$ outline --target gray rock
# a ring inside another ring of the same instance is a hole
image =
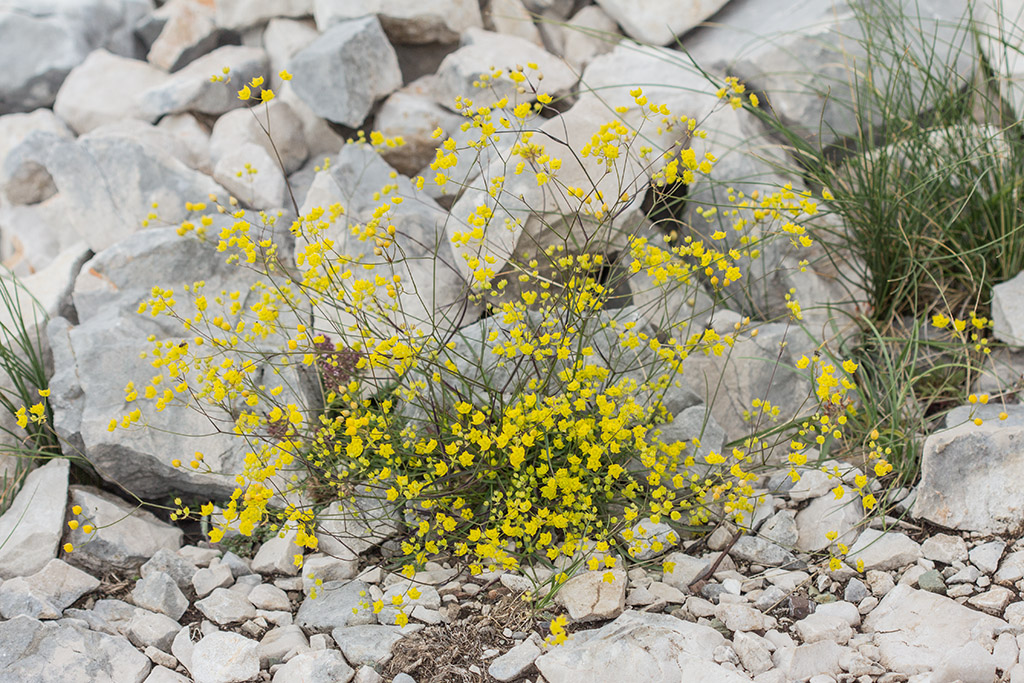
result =
[[[840,673],[839,659],[846,649],[833,642],[825,641],[791,647],[780,647],[773,654],[772,658],[776,669],[783,674],[786,681],[807,680],[818,675],[836,675]]]
[[[638,680],[651,681],[699,680],[712,682],[731,683],[748,679],[718,665],[711,659],[714,649],[725,642],[722,635],[709,627],[688,622],[666,615],[627,611],[615,620],[596,630],[577,632],[562,646],[548,650],[536,660],[535,664],[548,682],[557,683],[585,680],[595,683],[610,683],[621,680],[622,671],[627,671]]]
[[[244,105],[237,97],[237,90],[257,76],[266,76],[268,63],[264,52],[256,48],[240,46],[223,46],[192,62],[179,71],[173,74],[162,84],[149,89],[141,95],[140,108],[143,116],[154,120],[167,114],[190,112],[219,115]],[[231,68],[231,83],[211,82],[210,75],[220,75],[225,67]]]
[[[6,539],[0,550],[0,578],[30,575],[42,570],[56,555],[63,531],[65,507],[67,499],[69,463],[63,459],[56,459],[29,473],[13,502],[0,518],[0,538]]]
[[[215,623],[221,625],[236,624],[255,617],[255,609],[246,596],[231,590],[217,587],[208,597],[195,602],[195,607],[201,611],[206,617]]]
[[[863,518],[863,511],[859,496],[852,488],[842,485],[844,494],[840,499],[836,499],[834,494],[829,493],[815,499],[797,514],[795,519],[798,531],[797,549],[806,552],[817,552],[823,550],[836,541],[849,546],[854,543],[859,533],[858,526]],[[829,540],[828,535],[831,531],[837,534],[835,541]]]
[[[127,627],[127,637],[133,644],[142,649],[152,646],[163,652],[170,653],[173,640],[181,629],[181,625],[171,617],[144,609],[136,609]]]
[[[946,585],[941,573],[937,570],[929,570],[921,574],[917,580],[917,584],[920,589],[939,594],[945,594],[946,590]]]
[[[295,562],[295,554],[304,554],[304,549],[295,544],[297,533],[294,529],[290,529],[262,543],[252,561],[252,571],[262,574],[282,574],[293,576],[299,574],[299,567]]]
[[[327,649],[299,654],[292,658],[275,673],[273,679],[274,683],[290,683],[294,681],[299,681],[311,683],[348,683],[356,673],[345,660],[341,653],[332,649]]]
[[[105,124],[118,123],[125,119],[138,119],[153,122],[154,118],[143,113],[141,107],[141,95],[151,89],[162,85],[168,78],[167,73],[144,62],[112,54],[105,50],[96,50],[70,72],[58,92],[53,111],[70,126],[77,134],[82,135]]]
[[[873,634],[874,642],[881,654],[880,662],[889,671],[910,675],[932,671],[945,655],[973,641],[992,647],[997,634],[1007,627],[1006,622],[958,604],[951,599],[904,585],[894,587],[864,621],[863,632]]]
[[[619,24],[627,35],[643,44],[666,45],[674,44],[677,36],[683,35],[709,17],[726,4],[727,0],[714,0],[704,3],[681,3],[670,0],[640,0],[636,3],[625,0],[598,0],[598,5],[613,19]]]
[[[990,419],[980,426],[970,422],[935,432],[926,438],[922,460],[922,478],[915,503],[911,511],[914,517],[927,520],[946,528],[990,534],[1016,534],[1024,529],[1024,506],[1011,482],[1024,474],[1024,456],[1016,445],[1024,434],[1024,409],[1019,406],[1005,406],[1011,417],[1004,421]]]
[[[179,588],[184,591],[192,584],[193,578],[198,570],[195,564],[184,557],[179,553],[166,548],[159,548],[151,558],[140,567],[140,574],[144,578],[155,572],[162,572],[172,577]]]
[[[172,576],[160,571],[153,571],[138,581],[132,592],[132,598],[136,605],[152,611],[167,615],[176,621],[180,618],[188,608],[189,603]]]
[[[240,30],[256,26],[279,17],[303,17],[313,13],[313,0],[219,0],[216,4],[216,20],[218,25],[229,29]]]
[[[53,558],[39,571],[31,576],[11,578],[0,584],[0,613],[5,618],[10,619],[20,614],[40,619],[52,619],[59,618],[64,610],[84,595],[98,588],[100,584],[99,580],[59,559]]]
[[[185,202],[205,200],[209,194],[224,195],[223,189],[207,177],[187,167],[177,159],[154,148],[126,138],[90,135],[73,142],[63,142],[52,147],[47,159],[46,167],[66,204],[71,227],[94,251],[99,252],[137,231],[156,201],[159,205],[161,217],[172,224],[180,223],[186,217]]]
[[[689,590],[689,585],[703,572],[710,566],[710,561],[703,558],[694,557],[677,551],[665,557],[663,562],[672,564],[672,570],[665,573],[663,582],[684,592]]]
[[[758,535],[785,548],[791,548],[795,546],[799,537],[798,527],[796,523],[796,512],[792,510],[781,510],[765,521],[758,531]]]
[[[452,0],[448,2],[411,2],[407,0],[375,0],[370,6],[357,0],[314,0],[314,17],[319,31],[326,31],[334,25],[364,16],[370,12],[376,14],[391,41],[398,44],[455,43],[467,29],[483,27],[479,5],[472,0]]]
[[[354,559],[343,559],[327,556],[318,553],[306,557],[302,567],[303,591],[306,595],[320,582],[349,580],[356,577],[359,573],[358,561]]]
[[[71,681],[86,683],[107,683],[111,681],[130,683],[142,683],[151,669],[150,661],[124,638],[95,632],[71,622],[43,622],[24,616],[20,616],[0,623],[0,678],[11,681]]]
[[[695,371],[709,377],[721,377],[721,383],[708,387],[696,387],[708,395],[704,397],[711,407],[712,414],[725,431],[727,440],[741,439],[749,435],[750,425],[742,419],[743,412],[749,408],[753,399],[768,400],[780,409],[779,421],[793,418],[801,408],[807,396],[806,380],[795,373],[776,373],[776,361],[783,366],[791,366],[803,355],[813,355],[814,347],[809,337],[797,333],[786,323],[761,324],[756,338],[742,335],[736,340],[731,354],[719,356],[698,354],[689,358]],[[787,342],[780,352],[780,345],[783,341]]]
[[[869,528],[863,531],[850,549],[845,559],[850,566],[856,566],[859,560],[863,560],[865,570],[887,570],[898,569],[915,563],[922,557],[920,545],[904,534],[890,530],[885,532]]]
[[[52,105],[56,94],[67,74],[97,48],[105,48],[117,54],[134,57],[134,38],[131,27],[153,8],[146,0],[131,0],[113,3],[102,0],[87,0],[76,3],[52,2],[35,2],[31,0],[8,0],[0,9],[0,62],[10,66],[0,87],[0,114],[32,110]]]
[[[621,37],[617,23],[606,12],[596,5],[582,7],[568,22],[563,31],[564,40],[561,52],[562,56],[576,69],[582,71],[594,58],[611,51]]]
[[[977,595],[970,597],[967,602],[972,606],[987,613],[997,616],[1002,615],[1006,607],[1008,606],[1015,595],[1011,590],[1002,586],[995,586],[989,590]]]
[[[146,510],[129,505],[119,498],[98,489],[86,486],[71,486],[71,504],[81,506],[83,511],[80,517],[84,526],[86,522],[96,527],[92,534],[85,534],[80,527],[69,534],[68,540],[76,547],[67,558],[69,562],[88,570],[103,572],[115,568],[125,571],[137,570],[161,548],[176,550],[181,546],[182,531],[161,521]]]
[[[778,545],[758,536],[745,535],[740,537],[729,551],[730,556],[741,561],[774,567],[783,566],[792,568],[803,565],[792,553]]]
[[[204,637],[195,645],[191,655],[189,670],[196,683],[238,683],[252,679],[260,672],[260,665],[257,642],[235,633],[222,631],[216,631]]]
[[[556,602],[568,611],[570,619],[575,622],[582,622],[614,619],[623,613],[625,606],[627,579],[625,571],[621,569],[604,571],[585,571],[573,577],[561,586],[555,597]],[[608,573],[612,581],[606,581]]]
[[[296,624],[311,631],[318,632],[326,632],[336,628],[352,625],[372,624],[377,622],[377,617],[372,610],[362,607],[360,603],[367,599],[359,594],[368,592],[368,585],[360,581],[349,582],[326,582],[322,585],[315,598],[307,596],[301,605],[296,616]]]
[[[377,18],[370,16],[339,23],[328,29],[310,45],[296,54],[290,62],[289,69],[294,75],[292,86],[299,97],[320,117],[351,127],[358,127],[368,115],[376,101],[401,87],[402,79],[395,51],[388,42]]]
[[[517,679],[531,669],[535,661],[542,653],[541,649],[531,637],[511,648],[508,652],[494,659],[488,668],[488,674],[499,681],[505,682]]]
[[[967,546],[962,537],[946,534],[937,534],[924,540],[921,545],[922,554],[924,558],[945,564],[951,564],[955,562],[965,562],[969,559]]]
[[[247,598],[257,609],[286,611],[290,611],[291,607],[290,601],[286,593],[282,590],[272,585],[263,583],[254,587],[248,594]]]
[[[221,155],[213,168],[213,178],[245,207],[256,210],[265,210],[277,208],[284,204],[287,189],[285,176],[280,170],[277,159],[260,145],[253,143],[243,143]]]
[[[273,629],[265,634],[260,642],[258,650],[261,666],[266,667],[284,662],[290,652],[305,652],[310,650],[309,642],[301,628],[295,625],[289,625]]]
[[[0,117],[0,191],[7,202],[14,204],[33,204],[44,201],[58,191],[45,167],[45,160],[48,148],[54,141],[73,137],[70,130],[51,110],[41,109],[30,113],[16,113]]]
[[[999,567],[993,578],[997,582],[1007,584],[1011,584],[1024,578],[1024,551],[1015,551],[1005,556],[999,564]]]
[[[855,604],[860,602],[871,594],[863,582],[856,578],[851,578],[848,583],[844,591],[844,600],[848,601]]]
[[[992,296],[992,304],[993,334],[999,340],[1017,347],[1024,346],[1024,296],[1024,270],[1012,278],[993,287]]]
[[[432,77],[426,77],[393,94],[383,101],[375,117],[375,127],[387,138],[402,137],[404,144],[395,148],[381,150],[381,154],[388,163],[404,174],[411,176],[418,173],[434,160],[435,150],[444,139],[435,139],[433,132],[440,127],[448,136],[455,133],[463,121],[463,117],[442,107],[429,96],[429,84],[433,82]],[[428,84],[419,85],[426,79]]]
[[[774,617],[769,616],[752,607],[743,604],[723,602],[715,607],[715,616],[731,631],[765,631],[774,627],[777,623]]]
[[[500,34],[479,29],[469,29],[463,34],[461,47],[444,58],[437,70],[437,83],[433,93],[436,102],[442,106],[453,109],[456,97],[468,98],[479,104],[490,104],[504,97],[508,97],[510,102],[522,101],[522,97],[517,95],[515,84],[506,77],[491,83],[491,88],[484,90],[472,86],[482,73],[481,65],[494,66],[501,69],[514,69],[518,65],[536,63],[544,78],[539,87],[542,91],[554,96],[567,92],[574,86],[578,79],[577,75],[559,59],[536,44],[518,37]],[[536,79],[537,71],[528,73]]]
[[[151,45],[146,58],[151,63],[166,71],[173,72],[179,70],[192,61],[220,46],[236,41],[237,35],[218,26],[214,18],[214,8],[190,0],[166,3],[159,11],[166,12],[166,20]]]
[[[284,174],[290,174],[300,169],[308,157],[308,150],[303,133],[302,121],[287,103],[276,98],[265,105],[250,109],[242,109],[229,112],[218,118],[209,137],[209,153],[214,166],[234,149],[248,143],[259,145],[273,162],[275,168],[280,170],[282,163]],[[281,157],[278,163],[277,154]]]
[[[387,587],[382,598],[384,606],[377,616],[377,620],[380,624],[387,625],[395,624],[397,616],[401,611],[410,616],[415,616],[417,611],[427,619],[420,619],[428,622],[433,621],[428,614],[423,614],[422,609],[437,611],[441,605],[441,599],[437,589],[429,585],[422,585],[403,579]],[[418,593],[418,597],[413,597],[410,593],[414,587]],[[397,606],[394,602],[399,597],[401,601]]]
[[[149,675],[143,683],[189,683],[189,679],[171,669],[161,666],[155,666],[151,671]]]
[[[987,574],[991,574],[995,573],[999,565],[1000,560],[1006,547],[1006,542],[1001,540],[995,540],[979,545],[969,551],[969,558],[972,564],[981,571]]]
[[[793,626],[796,633],[805,644],[815,643],[821,641],[828,641],[843,645],[849,642],[853,635],[853,629],[846,619],[841,616],[816,612],[796,622]]]

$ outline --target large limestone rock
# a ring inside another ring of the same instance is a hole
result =
[[[475,0],[314,0],[314,15],[317,26],[323,32],[338,23],[372,14],[376,15],[388,36],[394,42],[400,44],[448,43],[456,42],[466,29],[483,27],[479,5]]]
[[[247,269],[225,263],[225,255],[216,251],[216,245],[178,236],[173,228],[145,230],[101,253],[84,266],[75,287],[74,298],[81,324],[73,327],[61,318],[51,321],[48,333],[54,356],[55,375],[51,383],[56,428],[63,438],[78,446],[102,476],[141,496],[164,496],[168,490],[191,491],[206,496],[229,495],[236,485],[230,473],[241,472],[246,443],[230,434],[214,431],[213,425],[233,422],[229,414],[210,409],[206,416],[178,402],[159,412],[143,397],[134,405],[125,401],[125,387],[129,381],[135,382],[141,393],[154,372],[149,360],[138,355],[152,346],[149,334],[162,341],[182,342],[184,330],[171,318],[138,315],[138,305],[149,298],[154,284],[185,294],[181,286],[205,279],[209,292],[240,291],[243,310],[259,295],[250,290],[256,276]],[[128,413],[137,406],[146,410],[150,427],[109,430],[110,421]],[[201,450],[214,473],[206,474],[172,466],[172,459],[183,458]],[[238,317],[225,310],[232,324]]]
[[[69,533],[68,540],[75,547],[72,552],[63,556],[68,562],[94,572],[106,572],[112,569],[123,571],[135,571],[161,549],[176,551],[182,544],[183,533],[180,529],[161,521],[148,511],[130,505],[118,497],[90,486],[72,486],[71,491],[71,504],[82,507],[81,519],[82,525],[89,524],[95,528],[92,533],[86,534],[81,526]]]
[[[217,49],[190,63],[161,84],[149,89],[141,96],[140,105],[142,114],[154,120],[166,114],[190,112],[219,115],[244,105],[237,97],[237,90],[257,76],[267,76],[268,63],[266,54],[259,48],[229,45]],[[231,83],[211,82],[211,75],[221,75],[224,68],[230,68]]]
[[[152,88],[162,85],[168,78],[165,72],[144,62],[115,55],[105,50],[96,50],[81,64],[71,71],[58,92],[53,110],[78,134],[84,134],[104,124],[120,122],[125,119],[135,118],[153,121],[141,111],[141,95]]]
[[[611,17],[620,24],[627,35],[641,43],[657,45],[669,45],[674,43],[677,37],[685,33],[711,16],[729,1],[727,0],[597,0],[599,6]]]
[[[6,539],[0,550],[0,578],[30,575],[40,570],[56,556],[63,529],[64,516],[68,490],[69,461],[62,459],[57,459],[30,473],[26,478],[20,491],[10,506],[0,519],[0,539]]]
[[[17,113],[0,116],[0,191],[4,203],[27,204],[43,201],[56,192],[43,163],[44,152],[36,143],[27,146],[31,151],[25,150],[12,159],[12,155],[29,138],[44,141],[50,139],[49,134],[57,138],[69,138],[73,136],[66,124],[49,109],[39,109],[29,113]]]
[[[8,681],[72,681],[84,683],[106,683],[113,681],[128,683],[142,683],[151,670],[150,661],[125,638],[96,632],[72,622],[66,623],[62,621],[45,623],[26,616],[20,616],[0,624],[0,679]]]
[[[550,683],[567,683],[584,680],[594,683],[611,683],[622,680],[622,672],[627,671],[636,679],[656,683],[676,683],[682,680],[696,680],[720,683],[738,683],[747,679],[714,663],[713,656],[714,649],[725,642],[723,636],[711,628],[665,615],[629,611],[599,629],[577,632],[561,645],[548,650],[535,661],[536,666]]]
[[[1017,483],[1024,474],[1024,409],[1018,406],[1006,406],[1009,419],[1001,421],[995,414],[1004,409],[999,406],[983,406],[975,412],[986,421],[979,427],[969,420],[927,436],[922,459],[922,479],[912,511],[913,516],[952,529],[1002,535],[1017,535],[1024,529],[1024,502],[1020,498]]]
[[[87,135],[75,141],[62,142],[51,148],[46,165],[65,204],[69,222],[75,231],[94,251],[99,252],[137,231],[156,202],[162,218],[173,225],[181,222],[185,216],[185,202],[206,200],[210,193],[224,196],[225,191],[208,177],[189,168],[177,159],[151,146],[125,138],[102,135]]]
[[[289,68],[294,77],[291,84],[298,96],[319,116],[350,127],[358,127],[368,115],[376,101],[397,89],[403,84],[396,53],[388,41],[377,19],[371,16],[335,24],[292,58]]]
[[[1010,345],[1019,347],[1024,345],[1024,270],[1013,278],[993,287],[992,300],[993,334],[996,338]]]
[[[136,23],[153,8],[151,0],[83,0],[79,2],[63,2],[59,0],[5,0],[0,6],[0,63],[5,65],[4,77],[0,83],[0,114],[27,111],[52,105],[56,94],[67,74],[82,62],[92,50],[102,47],[118,55],[135,56],[135,41],[132,30]]]
[[[313,11],[313,0],[217,0],[216,5],[216,20],[219,25],[229,29],[241,30],[262,24],[280,17],[287,17],[296,18],[310,15]]]
[[[900,584],[889,592],[877,607],[864,620],[862,632],[873,634],[874,642],[881,654],[881,664],[889,671],[910,675],[929,672],[937,669],[952,658],[963,656],[957,652],[975,642],[986,649],[991,649],[998,634],[1010,626],[1004,621],[958,604],[950,598]]]

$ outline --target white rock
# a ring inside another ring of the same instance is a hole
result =
[[[865,619],[862,627],[863,633],[873,633],[874,641],[881,653],[881,663],[890,671],[910,675],[931,671],[946,654],[973,641],[990,645],[995,642],[995,633],[1007,628],[1006,622],[958,604],[950,598],[900,585],[895,587]]]
[[[663,582],[673,587],[685,592],[689,590],[689,584],[710,566],[710,561],[682,553],[676,552],[664,557],[663,563],[671,565],[672,569],[664,574]]]
[[[294,543],[298,533],[294,529],[289,529],[263,543],[252,560],[252,571],[262,574],[284,574],[290,576],[298,575],[299,569],[295,562],[295,555],[304,553],[304,549]]]
[[[510,103],[524,101],[528,96],[517,95],[515,85],[506,77],[493,83],[491,89],[483,90],[472,86],[490,65],[502,70],[515,69],[517,65],[537,64],[538,70],[545,77],[536,87],[554,97],[569,90],[579,78],[562,61],[530,41],[515,37],[477,29],[470,29],[464,34],[462,47],[444,58],[437,70],[437,86],[434,93],[435,100],[443,107],[453,108],[457,96],[468,98],[479,104],[488,104],[508,96]],[[536,73],[528,71],[527,76],[536,83]]]
[[[372,625],[358,625],[338,628],[332,631],[333,638],[345,656],[346,660],[355,666],[382,666],[391,660],[393,647],[404,637],[402,630],[394,626]]]
[[[234,582],[234,578],[231,569],[227,564],[219,563],[210,567],[198,570],[193,577],[191,582],[196,594],[200,598],[205,597],[217,588],[223,588],[231,586]]]
[[[368,115],[376,101],[399,88],[403,83],[395,51],[388,42],[377,19],[371,16],[339,23],[328,29],[310,45],[294,55],[288,66],[294,77],[291,84],[296,94],[320,117],[352,127],[358,127]]]
[[[304,137],[302,123],[289,104],[276,98],[268,103],[254,108],[231,111],[218,118],[209,137],[209,152],[212,163],[216,165],[220,160],[230,155],[232,151],[247,143],[253,143],[263,148],[272,162],[273,167],[281,171],[281,163],[285,174],[290,174],[301,168],[309,155]]]
[[[41,619],[46,618],[58,618],[63,611],[83,595],[99,588],[100,580],[54,557],[41,570],[29,576],[12,578],[0,584],[0,613],[5,618],[10,619],[20,614]]]
[[[970,641],[954,649],[942,653],[933,668],[934,680],[954,681],[958,680],[964,683],[986,683],[997,680],[995,663],[994,659],[985,647],[976,641]]]
[[[34,574],[44,568],[56,555],[63,530],[65,507],[67,498],[69,463],[64,459],[55,459],[48,464],[29,473],[13,502],[0,519],[0,538],[6,539],[0,550],[0,577],[5,578]]]
[[[195,607],[209,619],[217,624],[224,625],[242,622],[255,617],[255,609],[246,596],[232,590],[223,588],[217,588],[207,597],[195,603]]]
[[[213,8],[193,0],[177,0],[166,4],[160,9],[167,12],[165,22],[159,34],[153,42],[147,55],[148,61],[166,71],[172,72],[180,69],[190,62],[229,41],[230,36],[215,23]]]
[[[160,520],[146,510],[131,506],[119,498],[93,487],[81,486],[71,486],[71,504],[82,507],[81,521],[95,526],[93,533],[86,535],[81,526],[69,534],[68,539],[76,548],[67,558],[71,563],[96,572],[105,572],[115,568],[126,570],[136,570],[163,547],[174,552],[180,547],[183,535],[181,530]]]
[[[156,666],[151,670],[149,675],[143,683],[189,683],[189,679],[169,668],[162,666]]]
[[[781,647],[774,652],[772,658],[776,668],[784,674],[789,681],[800,680],[807,680],[816,675],[825,674],[835,675],[840,672],[839,659],[846,649],[833,642],[827,641],[820,641],[811,644],[807,644],[794,647]]]
[[[1012,278],[994,286],[992,293],[992,304],[993,334],[997,339],[1013,346],[1024,346],[1024,270]]]
[[[968,548],[962,537],[946,534],[937,534],[924,540],[921,546],[922,554],[924,558],[950,565],[955,561],[964,562],[968,560]]]
[[[850,549],[845,559],[850,566],[856,566],[859,560],[863,560],[865,570],[878,569],[898,569],[915,563],[922,556],[920,545],[904,534],[890,530],[885,532],[869,528],[863,531]]]
[[[291,604],[286,592],[272,585],[263,583],[253,588],[247,596],[249,600],[257,609],[283,611],[291,610]]]
[[[615,620],[597,630],[576,632],[565,644],[549,650],[536,660],[537,667],[549,683],[569,683],[583,680],[592,683],[615,683],[621,681],[624,670],[637,681],[668,681],[695,680],[719,683],[734,683],[747,679],[714,663],[711,658],[715,648],[725,643],[721,634],[708,627],[684,621],[665,615],[627,611]]]
[[[977,546],[969,551],[969,558],[972,564],[981,571],[987,574],[994,574],[999,566],[999,562],[1006,547],[1006,543],[1001,540],[995,540]]]
[[[860,626],[861,621],[861,616],[856,605],[851,602],[843,601],[837,601],[829,603],[823,603],[818,605],[815,610],[815,614],[822,615],[836,616],[841,618],[845,621],[852,627]]]
[[[314,0],[314,16],[319,30],[323,33],[336,24],[375,13],[391,40],[399,44],[415,44],[439,42],[456,42],[466,29],[483,26],[478,3],[473,0]]]
[[[767,642],[759,636],[744,632],[736,632],[733,636],[733,646],[744,668],[755,676],[771,669],[774,665]]]
[[[620,24],[627,35],[642,43],[658,45],[668,45],[674,42],[676,36],[682,35],[709,17],[726,4],[727,0],[597,0],[597,4],[612,18]]]
[[[596,5],[589,5],[579,10],[564,27],[562,33],[564,37],[561,54],[574,68],[581,71],[596,57],[611,51],[622,37],[615,21],[608,16],[606,12]]]
[[[301,629],[293,624],[269,630],[263,637],[259,645],[259,656],[262,667],[266,668],[286,661],[290,654],[306,652],[311,651],[310,643]]]
[[[356,673],[348,664],[340,652],[328,649],[299,654],[292,658],[275,673],[273,679],[273,683],[348,683]]]
[[[994,417],[1002,408],[994,405],[981,407],[979,417],[989,417],[980,427],[969,421],[931,434],[926,438],[921,463],[922,477],[911,513],[915,518],[924,519],[946,528],[992,534],[1016,534],[1024,524],[1024,505],[1012,483],[1024,474],[1024,456],[1016,446],[1024,435],[1024,406],[1005,406],[1010,419],[1000,421]]]
[[[614,619],[624,611],[627,580],[625,571],[618,569],[604,571],[586,571],[570,579],[561,587],[555,597],[556,602],[568,610],[570,619],[577,622]]]
[[[149,647],[156,647],[159,651],[166,652],[170,650],[174,639],[181,628],[180,624],[171,617],[144,609],[136,609],[128,625],[126,635],[133,644],[144,650]]]
[[[250,82],[254,77],[267,75],[267,57],[261,49],[229,45],[217,49],[194,61],[169,77],[163,84],[149,89],[142,94],[140,103],[142,115],[152,120],[164,115],[185,112],[194,112],[219,115],[243,105],[237,96],[238,84]],[[231,83],[211,82],[210,76],[216,74],[221,75],[224,67],[231,68]]]
[[[1003,614],[1003,611],[1015,596],[1014,592],[1002,586],[996,586],[985,592],[977,595],[968,599],[968,604],[990,614],[998,616]]]
[[[1011,584],[1024,578],[1024,551],[1015,551],[1005,556],[999,564],[999,567],[993,578],[997,582],[1005,584]]]
[[[179,620],[189,606],[189,601],[178,587],[174,578],[162,571],[153,571],[138,581],[132,592],[132,599],[139,607],[164,614],[175,620]]]
[[[853,634],[853,629],[846,619],[837,615],[832,615],[815,612],[794,624],[794,628],[797,634],[805,644],[809,644],[821,641],[831,641],[841,645],[848,643]]]
[[[257,642],[233,632],[216,631],[204,637],[195,645],[191,655],[191,663],[189,669],[196,683],[240,683],[255,677],[260,670]]]
[[[190,586],[197,569],[196,565],[181,554],[166,548],[161,548],[145,563],[140,567],[140,573],[143,578],[154,572],[164,572],[173,578],[180,589],[185,590]]]
[[[534,24],[530,13],[523,4],[521,0],[490,0],[486,18],[497,33],[518,37],[542,46],[544,45],[540,32]]]
[[[343,559],[317,554],[306,556],[302,570],[303,592],[307,594],[320,582],[348,580],[354,578],[359,572],[358,560],[352,559]]]
[[[715,616],[726,625],[730,631],[765,631],[775,627],[776,623],[775,618],[764,614],[758,610],[742,604],[722,603],[715,608]]]
[[[489,675],[498,680],[504,682],[515,680],[532,667],[535,661],[542,653],[541,649],[532,638],[528,638],[514,647],[504,654],[494,659],[488,668]]]
[[[213,167],[213,178],[226,189],[246,207],[258,210],[263,210],[283,206],[286,190],[286,180],[278,165],[278,161],[260,145],[253,143],[244,143],[224,153]]]
[[[217,0],[216,5],[216,20],[218,25],[231,29],[246,29],[280,17],[302,17],[312,14],[313,8],[313,0]]]

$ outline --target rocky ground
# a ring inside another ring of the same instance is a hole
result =
[[[486,68],[536,62],[564,109],[550,124],[591,134],[596,92],[613,104],[637,84],[676,110],[700,116],[723,176],[781,185],[799,175],[748,113],[715,106],[717,86],[685,68],[681,51],[614,43],[622,36],[658,46],[681,40],[693,57],[717,76],[736,75],[770,98],[776,112],[825,144],[856,129],[850,113],[793,84],[795,72],[814,82],[847,83],[821,46],[856,25],[846,4],[819,1],[492,0],[380,1],[368,17],[363,3],[336,0],[88,0],[0,0],[0,253],[52,319],[39,329],[52,356],[54,425],[69,448],[88,457],[103,481],[75,484],[63,459],[33,470],[0,525],[0,681],[232,682],[661,681],[1024,681],[1024,553],[1023,452],[1024,409],[1015,405],[958,407],[925,442],[921,482],[912,489],[873,492],[894,516],[865,519],[856,468],[827,461],[805,469],[795,485],[784,472],[766,474],[758,490],[765,495],[748,524],[671,544],[660,526],[645,521],[646,534],[665,540],[664,555],[625,570],[580,573],[564,586],[545,615],[567,614],[569,639],[548,647],[548,619],[537,619],[521,595],[534,589],[530,578],[509,572],[476,575],[432,563],[411,582],[380,569],[388,523],[379,519],[357,554],[328,541],[297,570],[292,534],[268,539],[250,552],[236,539],[211,547],[196,526],[173,526],[111,491],[169,503],[169,490],[207,501],[229,496],[234,480],[170,466],[195,446],[184,434],[201,431],[204,422],[189,411],[165,410],[152,432],[108,431],[110,417],[124,413],[124,385],[152,374],[140,352],[149,336],[172,338],[176,330],[136,314],[160,274],[186,283],[205,278],[211,289],[248,289],[250,275],[225,265],[221,254],[175,235],[190,200],[233,194],[250,210],[280,210],[287,226],[291,194],[302,209],[344,200],[354,217],[373,209],[354,198],[430,169],[437,126],[453,131],[461,120],[451,102],[480,92],[471,85]],[[779,356],[778,341],[790,344],[779,360],[789,364],[814,346],[768,323],[729,361],[705,361],[704,372],[726,376],[726,401],[698,393],[670,426],[681,441],[699,434],[708,449],[744,435],[742,411],[771,384],[773,404],[795,415],[806,393],[754,357]],[[755,284],[773,316],[787,311],[778,293],[794,288],[805,305],[841,301],[828,274],[803,272],[789,253],[766,254],[780,275]],[[1023,275],[996,288],[994,336],[1011,345],[1024,345]],[[234,91],[255,76],[266,76],[278,94],[268,108],[281,161]],[[435,190],[404,215],[415,226],[434,225],[438,216],[464,218],[473,202]],[[994,395],[1012,388],[1024,365],[1021,352],[999,350],[1000,374],[977,387]],[[216,471],[237,472],[242,454],[232,438],[209,437],[203,447]],[[359,127],[407,141],[379,157],[344,140]],[[922,18],[955,21],[964,8],[922,0]],[[390,599],[417,587],[404,628]],[[957,55],[957,68],[969,75],[978,57],[973,48]],[[420,292],[456,290],[447,281],[419,280]],[[849,548],[838,568],[828,568],[827,554],[841,543]],[[688,207],[711,197],[707,185],[694,186]],[[741,314],[726,312],[700,323],[731,325]],[[210,82],[227,65],[235,85]],[[288,84],[272,75],[287,68],[295,77]],[[1021,107],[1022,98],[1009,91],[1008,106]],[[379,614],[361,606],[381,599]]]

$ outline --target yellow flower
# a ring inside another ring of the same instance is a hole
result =
[[[245,101],[249,100],[251,96],[251,91],[249,86],[245,86],[237,92],[237,96],[239,100]]]
[[[842,364],[843,369],[849,374],[853,374],[859,368],[858,364],[851,360],[845,360]]]
[[[263,89],[261,92],[261,101],[265,103],[273,99],[275,95],[273,91],[269,89]]]
[[[937,328],[942,329],[949,325],[950,319],[942,314],[937,314],[932,317],[932,325]]]
[[[65,553],[70,553],[73,551],[74,547],[72,543],[68,542],[63,545],[63,549]]]
[[[284,81],[289,81],[292,79],[292,75],[286,70],[281,70],[278,75]]]

